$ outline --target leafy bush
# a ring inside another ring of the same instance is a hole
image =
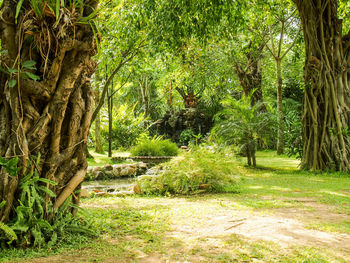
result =
[[[180,156],[175,158],[169,162],[159,167],[159,174],[155,175],[147,175],[139,177],[138,183],[143,193],[148,194],[187,194],[200,191],[217,192],[239,192],[238,181],[239,181],[234,161],[226,156],[220,153],[212,151],[210,148],[200,148],[198,147],[189,152],[185,152]]]
[[[168,139],[164,140],[159,137],[158,138],[154,137],[156,138],[150,139],[148,138],[140,140],[138,144],[131,150],[131,155],[134,156],[176,156],[178,153],[178,149],[177,145],[169,140]]]
[[[202,137],[202,134],[195,134],[195,132],[191,129],[186,129],[182,131],[179,138],[179,142],[183,145],[187,145],[192,144],[198,145]]]

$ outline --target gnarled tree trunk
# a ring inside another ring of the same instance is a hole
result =
[[[236,66],[235,68],[236,73],[239,79],[241,85],[243,89],[243,96],[248,97],[246,96],[251,96],[251,104],[254,105],[259,101],[263,101],[262,86],[262,76],[261,65],[260,60],[256,60],[248,66],[250,67],[246,69],[241,68],[243,67]]]
[[[349,39],[350,35],[342,36],[342,22],[337,15],[337,11],[338,5],[336,0],[311,0],[307,1],[299,0],[295,0],[302,22],[306,48],[305,78],[306,86],[304,101],[303,128],[303,139],[304,143],[302,163],[304,167],[314,170],[336,169],[337,170],[350,172],[350,157],[349,152],[350,148],[349,133],[350,102],[349,71],[350,55],[349,51],[350,43]]]
[[[256,50],[252,47],[252,41],[249,46],[253,49],[245,54],[246,60],[245,64],[240,63],[236,61],[234,63],[234,70],[237,75],[241,85],[243,89],[243,96],[248,97],[246,96],[251,96],[251,105],[255,105],[258,101],[263,102],[262,83],[262,69],[261,65],[262,53],[264,45],[260,45]],[[265,110],[265,108],[262,109]]]
[[[5,200],[6,204],[0,211],[0,221],[6,222],[11,216],[13,207],[21,190],[17,187],[19,180],[29,172],[31,157],[41,155],[40,163],[36,167],[41,177],[56,181],[58,185],[50,188],[58,196],[51,199],[54,208],[58,208],[81,184],[84,177],[87,166],[84,150],[86,146],[92,113],[93,95],[90,86],[90,77],[97,66],[91,58],[95,53],[96,47],[94,32],[90,25],[76,23],[79,18],[89,16],[97,5],[97,1],[91,0],[83,7],[75,8],[69,5],[69,1],[65,1],[66,6],[61,8],[58,16],[42,1],[42,15],[36,14],[28,0],[24,1],[17,19],[15,19],[16,7],[19,1],[9,0],[4,0],[1,7],[0,33],[2,49],[8,52],[1,54],[1,65],[7,72],[0,72],[0,155],[8,159],[17,156],[21,158],[19,164],[22,168],[17,177],[10,177],[4,170],[0,170],[0,201]],[[25,61],[36,61],[35,69],[27,66],[31,64]],[[34,82],[32,73],[41,78]],[[74,200],[78,202],[79,197],[73,194]]]

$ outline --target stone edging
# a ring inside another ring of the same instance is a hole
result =
[[[89,167],[88,166],[86,180],[99,180],[114,179],[122,177],[127,177],[135,175],[140,175],[145,173],[147,169],[147,164],[142,162],[137,162],[139,163],[125,164],[107,164],[103,166]]]

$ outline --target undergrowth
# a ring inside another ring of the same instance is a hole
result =
[[[49,188],[57,184],[53,181],[49,180],[45,178],[41,178],[36,168],[39,162],[40,157],[31,163],[33,169],[28,169],[30,172],[26,176],[19,180],[18,195],[11,218],[6,224],[0,221],[0,242],[1,248],[26,248],[30,247],[41,248],[50,248],[64,240],[71,234],[80,234],[90,236],[96,236],[97,232],[95,229],[91,229],[91,221],[90,223],[87,216],[73,216],[73,209],[81,209],[73,204],[71,198],[68,198],[62,206],[57,210],[54,209],[51,201],[48,201],[56,194]],[[18,159],[12,159],[8,161],[1,159],[0,166],[3,166],[9,175],[15,177],[19,169],[17,167]],[[0,203],[0,208],[5,205],[4,201]]]
[[[141,189],[144,194],[160,194],[164,195],[171,194],[186,194],[202,192],[214,192],[218,193],[233,192],[239,192],[239,178],[237,175],[235,160],[226,156],[225,155],[206,148],[195,147],[189,152],[183,153],[182,155],[159,167],[159,175],[146,175],[139,178],[138,183]]]

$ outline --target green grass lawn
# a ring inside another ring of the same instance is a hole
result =
[[[314,198],[318,202],[332,205],[341,212],[350,215],[350,175],[343,173],[315,173],[298,170],[299,162],[293,158],[283,157],[279,157],[273,152],[260,152],[257,154],[258,164],[264,164],[255,169],[250,169],[244,166],[240,167],[240,172],[245,175],[242,186],[242,197],[247,198],[256,196],[263,197],[273,197],[274,200],[285,200],[287,206],[289,199],[294,198]],[[265,204],[268,205],[268,199]],[[255,206],[253,201],[253,206]]]
[[[339,245],[334,247],[315,243],[297,243],[286,246],[279,242],[253,238],[232,232],[231,225],[226,217],[231,216],[235,218],[275,217],[298,221],[308,231],[323,231],[328,235],[350,235],[350,175],[342,173],[315,173],[298,170],[298,160],[284,156],[277,156],[274,152],[266,151],[257,153],[258,167],[254,169],[246,167],[244,158],[237,160],[237,172],[242,176],[239,194],[208,194],[168,197],[142,196],[118,197],[98,197],[82,200],[82,206],[94,217],[94,227],[101,230],[100,238],[92,240],[76,236],[67,238],[59,247],[52,250],[2,251],[0,257],[7,258],[9,262],[350,262],[350,254]],[[105,156],[97,158],[97,163],[104,162]],[[39,257],[52,254],[47,258]]]
[[[108,156],[106,151],[104,154],[103,154],[95,152],[93,149],[89,149],[89,153],[95,158],[89,158],[87,159],[88,163],[88,165],[93,167],[96,166],[102,166],[105,164],[113,164],[113,161]],[[118,156],[128,156],[131,154],[128,152],[126,152],[116,151],[115,150],[111,152],[113,157]]]

